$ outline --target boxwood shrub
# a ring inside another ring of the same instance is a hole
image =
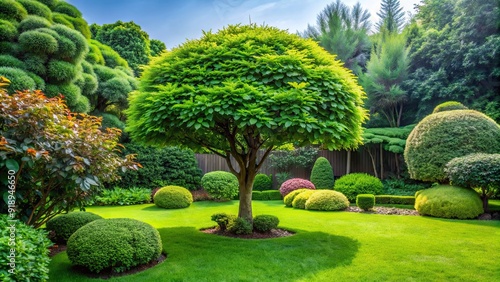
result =
[[[239,217],[238,217],[233,220],[230,220],[227,226],[227,231],[234,234],[240,235],[251,234],[253,231],[253,227],[252,223],[247,220],[247,219]]]
[[[46,223],[46,229],[54,233],[51,235],[54,241],[60,243],[66,243],[70,236],[80,228],[85,225],[95,220],[102,219],[102,217],[96,214],[89,212],[69,212],[71,213],[61,215],[53,218]]]
[[[214,171],[206,173],[202,178],[201,183],[203,188],[215,199],[222,201],[227,201],[233,199],[234,196],[238,194],[239,189],[239,185],[238,180],[235,175],[231,173],[223,171]]]
[[[252,191],[252,200],[263,200],[263,196],[261,191]]]
[[[366,211],[371,209],[374,207],[375,203],[375,196],[372,194],[358,194],[356,198],[356,206]]]
[[[154,204],[159,207],[167,209],[172,209],[185,208],[190,206],[193,201],[193,197],[189,190],[185,188],[178,186],[167,186],[163,187],[156,192],[154,196]]]
[[[272,230],[273,229],[277,228],[279,221],[278,217],[277,217],[273,215],[259,215],[254,217],[253,222],[253,229],[259,232],[268,232]]]
[[[84,267],[92,272],[98,273],[106,269],[111,269],[112,272],[122,272],[135,266],[145,264],[153,260],[158,258],[162,250],[162,245],[159,233],[154,227],[148,224],[137,220],[125,218],[113,218],[96,220],[86,225],[79,229],[69,238],[67,246],[67,254],[72,265]]]
[[[310,210],[334,211],[343,210],[349,206],[349,202],[347,198],[341,193],[337,191],[327,190],[320,190],[311,194],[309,198],[305,201],[305,209]],[[299,197],[303,194],[299,194],[298,198]]]
[[[35,229],[25,224],[18,220],[14,222],[5,214],[0,214],[0,263],[2,267],[0,269],[0,281],[47,281],[49,277],[49,271],[48,267],[50,262],[49,253],[49,247],[53,244],[47,237],[48,233],[41,229]],[[10,241],[12,234],[15,234],[15,241]],[[13,255],[15,255],[15,265],[11,260]],[[12,255],[10,249],[15,249],[16,253]],[[13,223],[16,230],[9,229]],[[14,268],[14,274],[7,271]]]
[[[330,163],[327,159],[323,157],[319,157],[314,164],[311,172],[310,181],[315,185],[316,189],[333,189],[334,185],[334,176],[333,169]]]
[[[308,180],[299,178],[294,178],[287,180],[281,184],[279,191],[283,196],[284,197],[290,193],[291,192],[295,190],[303,188],[310,189],[315,189],[315,187],[313,183]]]
[[[265,174],[260,173],[255,176],[253,187],[253,190],[258,191],[271,190],[272,188],[272,176],[269,176]]]
[[[383,185],[379,178],[364,173],[353,173],[342,176],[335,183],[334,190],[338,191],[344,194],[350,201],[355,202],[357,194],[379,194],[383,189]]]
[[[223,231],[227,229],[228,225],[237,218],[235,215],[229,215],[225,213],[216,213],[211,216],[211,220],[214,221],[218,224],[219,228],[219,229]]]
[[[415,208],[421,215],[426,215],[443,218],[471,219],[476,217],[484,212],[482,202],[477,192],[471,189],[444,185],[440,185],[435,187],[419,191],[416,193]]]
[[[376,204],[389,204],[410,205],[414,205],[415,203],[415,197],[413,196],[405,196],[385,195],[375,195],[375,198]]]
[[[293,207],[292,206],[293,201],[297,195],[305,191],[309,190],[311,189],[297,189],[299,190],[295,190],[286,195],[283,200],[284,200],[285,206],[289,207]]]
[[[281,195],[280,191],[276,190],[266,190],[261,192],[263,201],[264,200],[280,200],[282,199],[282,195]]]
[[[313,190],[309,190],[309,189],[300,193],[296,196],[292,202],[292,207],[294,208],[301,209],[305,209],[305,206],[307,201],[311,195],[319,191]]]

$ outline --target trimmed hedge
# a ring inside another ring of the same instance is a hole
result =
[[[356,198],[356,206],[366,211],[371,209],[374,207],[375,203],[375,196],[372,194],[358,194]]]
[[[255,231],[266,233],[264,232],[269,232],[273,229],[277,228],[278,224],[279,226],[279,218],[273,215],[259,215],[254,217],[253,222],[253,227]]]
[[[275,190],[266,190],[261,192],[262,194],[262,199],[265,200],[282,200],[283,198],[280,192],[281,191]]]
[[[314,164],[311,173],[310,180],[314,185],[318,189],[333,189],[334,185],[334,176],[333,169],[330,163],[327,159],[323,157],[319,157]]]
[[[381,181],[376,177],[369,175],[365,173],[353,173],[342,176],[335,183],[334,190],[338,191],[344,194],[349,200],[355,202],[357,194],[379,194],[383,189],[383,185]]]
[[[102,219],[102,217],[96,214],[89,212],[70,212],[70,213],[58,216],[49,220],[46,224],[46,229],[53,232],[53,241],[60,243],[66,243],[70,236],[80,228],[85,225],[95,220]]]
[[[315,189],[315,187],[313,183],[305,179],[297,178],[293,178],[288,180],[287,180],[281,184],[281,186],[279,190],[280,192],[283,196],[284,197],[291,192],[295,190],[304,188],[309,189]]]
[[[101,191],[100,195],[95,197],[95,204],[100,205],[131,205],[147,203],[151,202],[151,198],[152,191],[147,188],[133,188],[125,189],[118,187],[113,188],[115,189],[106,189]]]
[[[178,186],[167,186],[163,187],[156,192],[154,196],[154,204],[159,207],[167,209],[176,209],[189,207],[193,201],[193,198],[191,192],[185,188]]]
[[[113,218],[96,220],[86,225],[79,229],[69,238],[67,246],[67,254],[70,261],[74,266],[81,266],[93,272],[98,273],[109,268],[113,272],[122,272],[138,265],[146,264],[160,256],[162,249],[162,242],[158,231],[152,226],[144,222],[132,219],[124,218]]]
[[[223,171],[214,171],[206,173],[202,178],[201,183],[203,188],[208,192],[211,197],[220,201],[227,201],[232,199],[238,194],[239,190],[239,184],[238,180],[235,175],[231,173]]]
[[[452,186],[441,185],[429,189],[418,191],[415,196],[415,209],[422,215],[426,215],[443,218],[471,219],[475,218],[484,212],[482,202],[477,192],[471,189]]]
[[[253,187],[253,190],[256,191],[272,190],[272,176],[269,176],[265,174],[260,173],[255,176]]]
[[[260,191],[252,191],[252,200],[263,200],[262,192]]]
[[[0,214],[0,265],[1,263],[0,278],[4,281],[47,281],[49,278],[49,265],[50,261],[48,248],[53,244],[47,237],[47,232],[41,229],[35,229],[25,224],[18,220],[11,222],[11,218],[4,214]],[[11,260],[11,249],[15,249],[15,265]],[[11,245],[13,241],[9,241],[13,233],[16,236],[15,245]],[[9,229],[13,223],[16,230]],[[10,269],[15,269],[14,273],[7,272]]]
[[[298,189],[291,192],[287,195],[285,196],[283,200],[284,200],[285,206],[290,207],[292,207],[293,201],[297,195],[305,191],[311,190],[309,189]]]
[[[309,198],[315,193],[319,191],[313,190],[306,190],[300,193],[296,196],[295,197],[292,202],[292,207],[294,208],[301,209],[305,209],[306,203]]]
[[[413,196],[405,196],[385,195],[375,195],[375,198],[376,204],[391,204],[410,205],[414,205],[415,203],[415,197]]]
[[[312,193],[305,203],[305,209],[310,210],[333,211],[337,211],[346,209],[349,205],[349,200],[341,193],[337,191],[327,190],[319,190]],[[303,194],[299,194],[298,198],[299,197]]]

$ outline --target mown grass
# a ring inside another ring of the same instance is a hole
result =
[[[151,204],[121,207],[94,207],[87,209],[106,218],[127,217],[149,222],[159,230],[168,258],[163,263],[145,271],[128,276],[113,278],[107,281],[492,281],[500,277],[500,251],[500,221],[450,220],[427,217],[367,214],[344,212],[323,212],[299,210],[284,207],[281,201],[254,202],[254,215],[271,214],[280,217],[280,227],[295,231],[295,236],[274,239],[248,240],[229,238],[199,232],[200,228],[214,226],[209,217],[215,212],[237,213],[237,201],[227,203],[197,202],[187,209],[175,210],[160,209]],[[50,265],[50,281],[97,281],[73,272],[65,252],[54,257]]]

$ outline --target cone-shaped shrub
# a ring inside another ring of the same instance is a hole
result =
[[[327,159],[323,157],[319,157],[314,164],[311,172],[310,181],[315,185],[316,189],[333,189],[334,185],[334,176],[333,169],[330,163]]]

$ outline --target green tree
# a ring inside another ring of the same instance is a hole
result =
[[[166,45],[162,41],[154,39],[153,39],[151,40],[150,41],[150,56],[155,57],[160,55],[161,53],[162,52],[166,50]]]
[[[377,14],[380,19],[375,25],[378,32],[382,32],[386,31],[390,33],[397,33],[401,32],[405,22],[405,17],[403,9],[400,5],[399,0],[381,0],[381,9]]]
[[[408,76],[408,72],[410,61],[408,56],[409,50],[406,46],[406,37],[402,34],[384,32],[381,36],[377,45],[372,52],[371,57],[366,66],[367,70],[361,77],[361,83],[365,89],[368,97],[367,104],[372,113],[378,113],[386,117],[389,127],[400,127],[402,119],[404,106],[407,96],[407,92],[403,89],[402,84]]]
[[[162,56],[145,69],[138,91],[130,97],[129,102],[127,129],[134,141],[162,145],[183,145],[198,149],[206,149],[224,158],[233,174],[238,178],[240,195],[239,217],[252,220],[251,196],[254,177],[273,148],[291,141],[301,144],[322,143],[327,149],[354,148],[360,143],[361,124],[367,117],[362,107],[363,91],[352,74],[330,55],[315,43],[272,27],[244,26],[227,26],[217,33],[205,32],[201,39],[189,41]],[[264,149],[263,157],[258,157],[259,149]]]
[[[368,33],[370,26],[370,15],[368,11],[362,8],[358,1],[351,9],[339,0],[337,1],[327,5],[324,9],[317,17],[317,21],[316,26],[308,26],[307,30],[302,33],[303,37],[314,39],[316,41],[329,52],[336,55],[338,59],[345,63],[345,67],[350,69],[359,76],[365,66],[371,45],[369,40]]]

